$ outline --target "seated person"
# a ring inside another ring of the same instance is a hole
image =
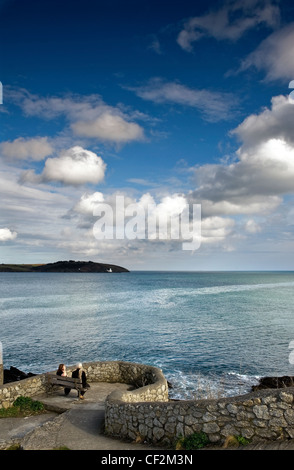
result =
[[[76,365],[76,369],[72,372],[72,377],[75,378],[80,378],[82,382],[83,386],[83,390],[80,393],[80,398],[83,399],[84,399],[84,395],[86,391],[86,389],[90,387],[88,383],[87,384],[87,379],[85,371],[82,369],[82,365],[81,363],[77,363]]]
[[[58,368],[57,372],[56,373],[57,375],[67,377],[66,367],[65,364],[61,363]],[[70,388],[66,388],[65,387],[64,392],[66,396],[69,394],[70,390]]]

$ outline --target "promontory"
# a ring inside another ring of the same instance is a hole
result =
[[[70,260],[68,261],[58,261],[53,263],[41,264],[0,264],[0,272],[63,272],[98,273],[115,273],[130,272],[126,268],[112,264],[107,264],[90,261],[78,261]]]

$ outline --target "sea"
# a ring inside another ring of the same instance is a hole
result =
[[[123,361],[147,364],[161,368],[170,385],[170,397],[181,400],[240,395],[249,392],[262,376],[294,375],[294,366],[291,362],[291,353],[294,348],[294,272],[135,272],[123,273],[0,273],[0,340],[2,344],[3,363],[5,370],[13,366],[25,372],[38,373],[56,370],[59,364],[73,365],[77,362],[106,361]]]

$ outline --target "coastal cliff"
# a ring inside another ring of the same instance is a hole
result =
[[[71,260],[67,261],[58,261],[54,263],[40,264],[0,264],[0,272],[69,272],[92,273],[116,273],[129,272],[126,268],[119,266],[111,264],[98,263],[90,261],[78,261]]]

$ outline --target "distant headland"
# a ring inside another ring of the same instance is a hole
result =
[[[98,263],[90,261],[78,261],[71,260],[67,261],[58,261],[53,263],[41,264],[0,264],[0,272],[63,272],[98,273],[113,273],[130,272],[126,268],[119,266],[111,264]]]

